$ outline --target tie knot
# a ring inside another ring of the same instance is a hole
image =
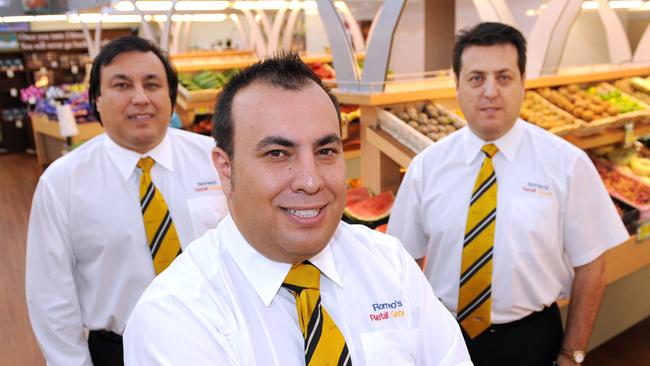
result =
[[[305,262],[294,264],[284,280],[283,285],[291,290],[299,293],[302,289],[312,289],[319,290],[320,278],[320,270],[306,260]]]
[[[141,158],[138,162],[137,166],[141,169],[146,173],[150,173],[150,171],[154,163],[154,160],[150,157],[144,157],[146,158]]]
[[[494,157],[494,155],[498,152],[498,148],[493,144],[485,144],[481,149],[483,153],[485,153],[486,156],[490,158]]]

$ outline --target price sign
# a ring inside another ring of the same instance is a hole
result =
[[[625,131],[624,140],[624,147],[627,148],[631,146],[636,140],[636,138],[634,134],[634,122],[627,122],[624,126]]]
[[[642,241],[650,237],[650,221],[646,221],[646,222],[639,224],[638,228],[637,229],[637,241]]]
[[[15,88],[11,88],[10,91],[10,95],[13,97],[17,97],[18,94],[18,90]]]
[[[43,66],[43,68],[42,66],[39,70],[40,73],[47,73],[47,68]]]
[[[76,75],[77,73],[78,75],[79,69],[77,65],[76,65],[72,65],[71,68],[71,73]]]
[[[21,129],[23,128],[23,121],[21,119],[17,119],[16,121],[15,119],[15,124],[16,128]]]
[[[10,68],[11,69],[8,69],[6,73],[8,78],[13,78],[14,76],[14,70]]]

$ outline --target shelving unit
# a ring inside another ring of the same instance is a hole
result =
[[[244,55],[228,55],[224,56],[219,53],[213,54],[208,53],[209,56],[203,57],[201,52],[198,57],[191,57],[190,54],[184,54],[180,58],[174,59],[179,56],[172,56],[172,60],[178,72],[196,72],[205,70],[222,71],[237,68],[242,68],[250,65],[259,60],[254,55],[249,55],[244,51]],[[208,89],[189,93],[185,91],[179,91],[175,111],[179,116],[184,127],[187,128],[192,124],[197,114],[210,114],[214,112],[215,105],[220,89]],[[332,62],[332,54],[306,54],[301,56],[304,62],[309,63],[328,63]],[[365,53],[356,53],[357,60],[363,60],[365,57]]]
[[[29,137],[29,123],[26,106],[21,100],[19,91],[28,85],[27,75],[23,65],[22,55],[19,50],[3,50],[0,55],[0,152],[24,152],[31,144]]]

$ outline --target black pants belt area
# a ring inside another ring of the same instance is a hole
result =
[[[495,324],[474,339],[470,339],[463,333],[470,355],[475,366],[550,366],[559,354],[564,336],[560,314],[558,306],[554,304],[514,322],[503,324]]]
[[[89,331],[88,344],[92,362],[94,366],[124,366],[123,353],[123,345],[122,336],[113,332],[104,330]]]

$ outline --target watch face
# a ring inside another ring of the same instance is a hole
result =
[[[581,351],[575,351],[573,354],[573,358],[574,362],[578,363],[582,363],[584,361],[585,357],[585,353]]]

